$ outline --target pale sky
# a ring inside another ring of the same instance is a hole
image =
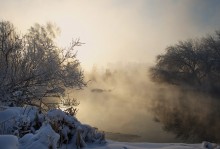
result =
[[[78,52],[78,57],[84,69],[91,68],[95,63],[104,67],[107,63],[124,62],[122,63],[133,62],[149,63],[152,64],[155,62],[155,56],[164,52],[164,49],[168,46],[176,43],[180,40],[185,40],[191,38],[200,37],[209,33],[212,34],[215,30],[220,29],[220,0],[0,0],[0,19],[10,21],[22,32],[35,23],[45,24],[47,22],[55,23],[61,30],[61,34],[58,41],[61,46],[68,46],[72,39],[79,38],[86,44],[81,47],[77,48]]]

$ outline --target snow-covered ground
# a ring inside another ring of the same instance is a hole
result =
[[[220,147],[213,143],[205,142],[201,144],[193,144],[173,143],[133,143],[121,142],[117,142],[109,140],[104,144],[88,144],[84,147],[82,148],[87,149],[219,149]],[[0,149],[48,149],[47,139],[44,138],[44,137],[37,141],[34,139],[37,139],[33,137],[35,136],[29,135],[19,141],[21,143],[19,144],[18,145],[18,140],[16,136],[4,135],[0,135]],[[69,143],[68,145],[64,145],[60,148],[58,149],[70,149],[77,148]],[[27,142],[30,142],[25,145],[22,143]],[[58,148],[56,147],[52,147],[53,149]],[[35,140],[34,142],[30,141],[31,140]]]
[[[206,142],[199,144],[168,143],[133,143],[119,142],[108,140],[106,142],[104,133],[99,131],[95,128],[88,125],[82,124],[73,116],[58,109],[51,110],[46,113],[42,113],[35,107],[27,106],[29,107],[1,107],[0,116],[0,149],[71,149],[75,148],[94,149],[190,149],[194,148],[201,149],[220,149],[220,148],[217,144]]]
[[[200,144],[192,144],[174,143],[134,143],[120,142],[116,142],[108,140],[106,145],[101,146],[93,145],[89,145],[89,146],[85,148],[92,149],[92,148],[99,149],[203,149],[207,148],[210,149],[214,148],[213,149],[217,147],[216,144],[208,143],[209,142],[204,142]]]

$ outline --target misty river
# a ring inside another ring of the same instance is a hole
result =
[[[138,142],[142,141],[155,142],[179,142],[172,133],[168,133],[163,130],[161,124],[154,121],[154,117],[147,108],[147,103],[135,103],[135,101],[126,101],[131,99],[125,98],[121,95],[116,96],[108,92],[102,93],[91,92],[87,89],[81,92],[86,92],[86,95],[83,96],[84,98],[80,100],[79,110],[77,114],[77,118],[83,123],[88,124],[106,132],[106,136],[107,138],[119,141],[131,141]]]
[[[71,92],[71,96],[78,99],[80,103],[78,109],[77,118],[83,123],[93,126],[106,133],[106,138],[119,141],[142,142],[180,142],[197,143],[205,140],[207,141],[220,142],[220,114],[219,107],[220,103],[216,100],[209,97],[202,93],[195,93],[189,90],[179,90],[174,86],[156,85],[148,79],[145,68],[141,69],[134,67],[127,69],[107,70],[102,73],[94,72],[90,73],[88,77],[94,81],[89,83],[85,89]]]

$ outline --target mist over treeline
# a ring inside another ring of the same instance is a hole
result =
[[[156,65],[150,69],[151,74],[151,78],[156,82],[161,83],[165,83],[175,85],[179,88],[183,88],[202,92],[207,94],[207,95],[220,97],[220,29],[213,34],[207,35],[201,38],[191,39],[184,41],[180,41],[176,44],[166,48],[165,54],[158,55],[156,61]]]
[[[156,65],[150,68],[150,78],[159,85],[163,84],[166,85],[166,89],[163,89],[157,94],[152,107],[155,117],[155,121],[162,122],[165,130],[173,132],[178,137],[191,142],[206,140],[220,142],[220,137],[219,133],[220,127],[220,113],[218,109],[220,104],[219,98],[220,96],[220,31],[216,31],[215,34],[205,36],[201,38],[191,39],[184,41],[179,41],[177,44],[167,47],[165,53],[157,56]]]

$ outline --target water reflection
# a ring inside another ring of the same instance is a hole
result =
[[[199,94],[187,89],[180,91],[176,89],[176,86],[170,87],[155,84],[148,79],[146,66],[139,65],[131,65],[124,67],[111,68],[100,71],[94,70],[87,74],[88,80],[92,80],[88,87],[81,91],[75,91],[69,96],[72,96],[80,101],[79,110],[77,116],[80,121],[96,127],[101,130],[109,132],[119,133],[124,135],[118,135],[113,139],[124,141],[124,139],[129,139],[128,141],[163,142],[190,142],[197,142],[201,143],[203,140],[216,142],[220,142],[220,105],[218,101],[209,97],[208,97],[201,93]],[[130,137],[126,138],[124,134],[131,134]],[[109,134],[110,138],[112,139],[112,134]],[[141,136],[139,137],[132,137],[134,136]]]
[[[106,132],[106,138],[118,141],[141,142],[182,142],[174,138],[176,137],[170,133],[165,132],[162,128],[160,123],[153,122],[153,118],[151,113],[149,113],[148,106],[148,102],[142,101],[140,104],[140,100],[136,99],[135,100],[133,96],[129,98],[126,94],[121,96],[115,91],[109,92],[95,93],[97,92],[91,92],[90,89],[86,89],[82,91],[80,91],[77,94],[79,101],[80,99],[79,111],[77,114],[77,118],[83,123],[89,124],[97,128]]]
[[[152,105],[151,109],[154,116],[154,120],[163,124],[163,129],[166,131],[171,132],[175,134],[177,138],[183,139],[187,142],[200,142],[205,140],[215,142],[220,142],[220,112],[219,108],[220,106],[220,102],[217,100],[207,96],[202,93],[194,93],[191,91],[178,91],[175,89],[171,89],[173,92],[173,94],[167,94],[167,89],[163,89],[165,90],[160,90],[160,93],[154,101],[152,101]]]

